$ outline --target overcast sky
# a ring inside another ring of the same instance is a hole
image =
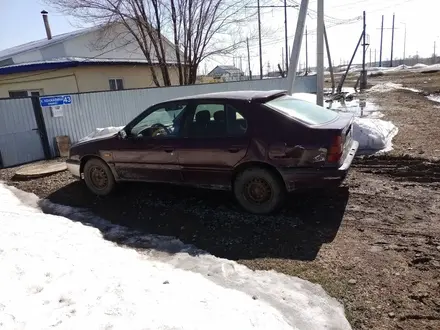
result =
[[[373,61],[376,53],[378,61],[379,57],[381,15],[385,15],[385,28],[391,28],[393,12],[396,15],[394,57],[403,58],[404,31],[406,22],[407,34],[406,55],[431,56],[434,50],[434,41],[437,41],[438,54],[440,51],[440,31],[436,27],[440,10],[440,0],[325,0],[325,13],[328,17],[326,21],[331,51],[334,63],[338,64],[342,61],[348,61],[352,54],[362,30],[362,19],[350,24],[340,24],[340,22],[362,16],[363,9],[367,14],[367,32],[370,36],[370,41]],[[45,32],[40,13],[42,9],[48,10],[52,33],[56,35],[74,30],[78,28],[73,19],[59,14],[39,0],[0,0],[3,13],[0,23],[0,50],[31,41],[44,38]],[[267,62],[273,69],[281,60],[282,47],[284,47],[284,8],[264,8],[262,12],[262,28],[270,31],[270,37],[263,41],[263,56],[264,70],[267,71]],[[311,0],[309,7],[310,16],[307,21],[308,29],[312,32],[309,36],[309,59],[310,65],[314,66],[316,59],[316,37],[313,32],[316,28],[316,22],[313,18],[316,10],[316,0]],[[289,45],[293,45],[293,38],[296,26],[298,10],[294,8],[288,8],[288,25]],[[251,65],[254,75],[259,73],[258,42],[253,42],[250,48]],[[383,60],[389,59],[391,50],[391,29],[387,29],[384,33]],[[205,65],[208,71],[218,64],[233,64],[233,56],[213,59]],[[239,57],[242,56],[242,64],[243,70],[247,70],[247,53],[245,49],[234,54],[237,58],[236,65],[240,65]],[[262,4],[282,5],[284,0],[261,0]],[[301,66],[305,61],[305,40],[303,41],[301,60]],[[300,1],[287,0],[288,6]],[[356,58],[357,63],[361,60],[360,52]],[[369,63],[369,50],[366,57]]]

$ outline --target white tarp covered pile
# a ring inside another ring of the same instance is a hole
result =
[[[22,329],[32,330],[49,329],[99,329],[126,330],[149,329],[154,330],[177,329],[206,330],[245,329],[340,329],[351,329],[341,304],[327,295],[321,287],[303,280],[269,271],[253,271],[232,261],[217,258],[208,254],[194,254],[193,248],[175,239],[131,232],[130,241],[148,242],[150,249],[136,250],[118,246],[102,238],[102,233],[124,240],[130,229],[114,225],[83,210],[54,204],[48,201],[39,201],[37,196],[0,184],[0,307],[0,328],[9,330]],[[45,214],[36,205],[41,204],[45,211],[80,219],[92,225],[75,222],[64,217]],[[177,249],[175,253],[163,252],[168,244]]]
[[[375,118],[364,118],[356,117],[353,126],[353,136],[355,140],[359,142],[359,151],[380,151],[384,152],[392,150],[392,140],[398,132],[398,128],[391,122]]]

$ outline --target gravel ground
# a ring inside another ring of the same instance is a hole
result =
[[[368,98],[381,106],[387,119],[391,119],[401,130],[395,140],[395,151],[387,156],[357,159],[344,186],[330,191],[318,191],[291,195],[284,210],[279,214],[271,216],[253,216],[240,211],[228,193],[214,192],[163,185],[135,184],[122,184],[114,195],[104,198],[91,195],[80,182],[76,181],[66,172],[30,181],[13,181],[13,169],[0,170],[0,179],[57,203],[86,208],[113,222],[151,233],[174,236],[220,257],[237,260],[253,269],[272,269],[319,283],[331,294],[344,303],[348,317],[354,329],[440,329],[440,165],[437,147],[440,113],[435,104],[422,96],[404,91],[394,91],[386,94],[369,94]]]

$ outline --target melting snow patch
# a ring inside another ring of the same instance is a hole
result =
[[[383,84],[378,84],[369,89],[370,92],[378,92],[382,93],[400,89],[403,90],[407,90],[418,93],[419,92],[421,92],[419,90],[410,88],[404,87],[400,84],[390,83],[392,82],[388,82]]]
[[[428,95],[427,98],[432,101],[440,103],[440,95],[438,94],[431,94],[433,95]]]
[[[348,112],[352,113],[358,117],[362,117],[367,116],[371,118],[378,118],[383,117],[383,114],[378,111],[378,107],[374,103],[370,102],[362,101],[358,98],[354,98],[350,101],[334,101],[329,103],[329,109],[330,109],[342,112]]]
[[[36,196],[0,184],[0,318],[0,325],[6,329],[137,329],[342,329],[351,329],[341,305],[319,286],[303,280],[269,271],[253,271],[232,261],[217,258],[184,244],[176,239],[142,234],[123,227],[113,225],[85,210],[57,205],[45,200],[39,202],[44,211],[59,214],[55,215],[45,214],[35,206],[38,200]],[[146,246],[140,252],[120,246],[103,239],[101,235],[117,238],[123,245],[135,241]],[[67,219],[62,215],[66,215],[89,225]]]

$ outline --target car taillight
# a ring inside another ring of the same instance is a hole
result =
[[[339,162],[340,159],[342,155],[343,151],[342,137],[341,136],[337,136],[333,138],[333,140],[331,146],[328,151],[327,157],[327,161],[331,163],[338,162]]]

